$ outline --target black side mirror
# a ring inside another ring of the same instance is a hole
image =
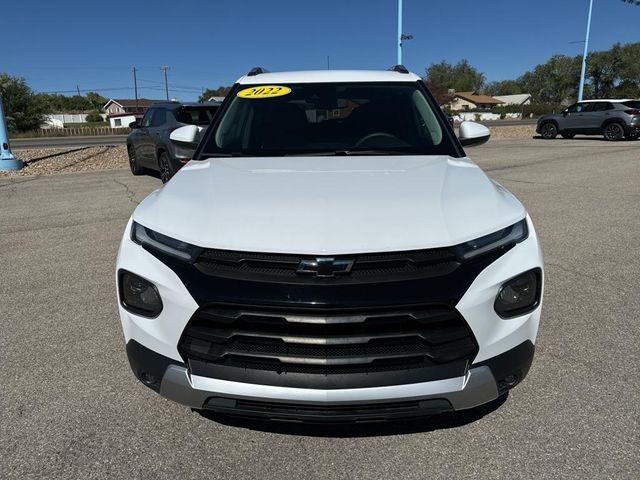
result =
[[[134,121],[130,123],[129,126],[130,129],[135,129],[140,128],[140,126],[138,122],[136,121]]]

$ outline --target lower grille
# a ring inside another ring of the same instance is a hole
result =
[[[212,397],[205,403],[204,408],[218,413],[257,418],[267,418],[273,420],[292,420],[317,423],[332,422],[371,422],[403,419],[428,415],[432,415],[453,410],[452,404],[444,399],[433,399],[418,401],[364,404],[332,405],[310,405],[241,400],[217,397]]]
[[[461,375],[477,354],[477,345],[469,328],[459,313],[451,307],[438,305],[388,311],[365,311],[330,313],[323,311],[297,311],[257,310],[239,307],[213,306],[200,309],[185,330],[179,346],[180,353],[194,371],[209,366],[232,369],[239,382],[251,372],[269,372],[281,376],[300,374],[321,377],[359,375],[369,375],[386,372],[405,372],[413,370],[455,365]],[[443,372],[451,373],[450,369],[439,369]]]

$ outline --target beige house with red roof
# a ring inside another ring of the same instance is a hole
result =
[[[487,95],[480,95],[473,92],[453,92],[454,99],[449,104],[452,111],[466,111],[478,109],[486,110],[505,103],[502,101]]]

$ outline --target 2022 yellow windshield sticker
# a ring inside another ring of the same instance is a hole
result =
[[[244,89],[237,93],[237,97],[252,99],[265,98],[269,98],[286,95],[290,93],[291,89],[285,86],[269,85],[263,85],[261,86],[257,86]]]

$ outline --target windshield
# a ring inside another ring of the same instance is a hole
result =
[[[240,86],[201,150],[201,158],[224,155],[339,155],[379,153],[394,154],[441,154],[457,156],[451,139],[446,135],[428,100],[416,83],[337,83]]]
[[[204,126],[208,126],[219,106],[213,107],[183,107],[177,111],[175,115],[178,122],[187,124]]]
[[[635,109],[640,109],[640,100],[636,101],[631,101],[623,102],[624,105]]]

